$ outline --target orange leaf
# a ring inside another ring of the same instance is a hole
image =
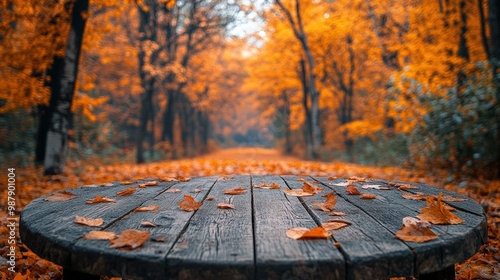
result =
[[[322,224],[322,227],[326,230],[335,230],[351,225],[351,223],[347,221],[341,220],[329,220]]]
[[[337,177],[329,176],[327,179],[328,180],[335,180],[339,178]]]
[[[466,199],[459,197],[453,197],[449,195],[445,195],[447,196],[442,196],[441,200],[443,201],[450,202],[456,202],[463,201]]]
[[[366,200],[371,199],[375,199],[376,197],[377,196],[373,194],[363,193],[362,192],[361,199],[368,199]]]
[[[237,188],[227,189],[223,192],[224,194],[233,195],[239,195],[245,193],[247,189],[239,187]]]
[[[119,183],[122,185],[130,185],[136,183],[132,181],[123,181]]]
[[[166,189],[165,193],[174,193],[181,192],[181,190],[177,188],[171,188],[167,190]]]
[[[280,189],[280,186],[277,184],[273,182],[274,183],[267,183],[263,182],[259,185],[254,185],[255,188],[268,189]]]
[[[359,195],[361,194],[358,189],[357,189],[355,185],[351,184],[346,187],[346,190],[349,195]]]
[[[141,224],[142,227],[155,227],[159,225],[153,223],[149,221],[142,221]]]
[[[189,195],[184,195],[184,200],[178,203],[179,207],[183,210],[188,212],[197,210],[202,204],[195,201],[193,197]]]
[[[145,206],[136,208],[135,211],[140,212],[153,211],[155,213],[158,211],[159,207],[159,206],[152,205],[150,206]]]
[[[131,249],[135,249],[141,246],[146,242],[150,235],[149,231],[141,231],[132,229],[126,230],[125,230],[120,233],[115,240],[110,240],[111,243],[110,248],[115,248],[130,247]]]
[[[191,180],[191,178],[182,176],[177,176],[176,179],[181,182],[186,182]]]
[[[419,219],[435,224],[447,225],[448,224],[458,224],[463,223],[463,220],[457,216],[446,209],[445,205],[442,201],[442,193],[437,197],[430,196],[426,198],[427,206],[421,209],[422,214],[417,215]]]
[[[91,240],[110,240],[116,238],[116,234],[114,232],[100,231],[90,231],[84,236],[83,237],[84,239]]]
[[[408,184],[401,184],[398,186],[398,190],[404,190],[415,189],[419,189],[417,188],[419,187]]]
[[[207,196],[206,200],[211,201],[215,200],[216,199],[212,196],[208,197]]]
[[[125,189],[116,193],[117,196],[123,196],[130,195],[136,192],[136,188],[132,187],[131,188]]]
[[[94,219],[92,218],[87,218],[79,216],[76,216],[75,219],[75,223],[82,225],[90,226],[94,227],[98,227],[102,225],[103,223],[103,219],[101,218]]]
[[[64,191],[59,191],[43,199],[46,201],[56,202],[59,201],[66,201],[74,198],[77,197],[76,195],[70,192]]]
[[[343,212],[332,212],[327,215],[332,216],[344,216],[347,214]]]
[[[403,220],[403,225],[401,229],[396,233],[396,237],[404,241],[407,241],[420,243],[429,241],[437,238],[438,237],[435,233],[430,230],[431,224],[427,222],[424,222],[412,217],[404,217]]]
[[[315,194],[308,192],[306,192],[302,189],[286,189],[282,191],[287,194],[287,195],[299,197],[311,196]]]
[[[411,200],[426,200],[426,198],[423,193],[419,192],[415,194],[407,193],[403,193],[402,196],[403,198]]]
[[[116,200],[114,199],[109,198],[105,196],[102,196],[96,195],[94,199],[91,200],[87,200],[87,204],[99,203],[116,202]]]
[[[189,192],[194,193],[199,193],[203,191],[200,189],[195,189]]]
[[[218,203],[217,207],[221,209],[234,209],[234,205],[232,204],[226,203],[220,202],[222,203]]]
[[[310,205],[319,207],[322,211],[326,212],[330,212],[334,207],[337,201],[337,196],[333,193],[328,193],[326,196],[326,201],[322,203],[318,202],[315,202]]]
[[[159,184],[158,181],[149,181],[141,184],[139,184],[139,188],[143,188],[151,186],[157,186]]]
[[[308,192],[314,194],[320,193],[324,188],[319,187],[314,185],[313,184],[306,181],[303,182],[303,186],[302,190],[305,192]]]
[[[300,239],[326,239],[330,236],[333,235],[327,231],[322,227],[317,227],[310,230],[308,228],[300,227],[299,228],[295,228],[289,229],[286,233],[287,237],[297,240]]]

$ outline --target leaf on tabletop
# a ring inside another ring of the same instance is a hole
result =
[[[148,221],[142,221],[141,224],[142,227],[157,227],[158,225],[152,222]]]
[[[457,197],[453,197],[449,195],[444,195],[446,196],[442,196],[441,200],[443,201],[450,202],[458,202],[467,200],[465,198]]]
[[[304,180],[302,190],[303,188],[304,192],[308,192],[314,194],[316,194],[322,192],[324,188],[322,188]]]
[[[101,203],[116,202],[116,200],[114,199],[109,198],[105,196],[102,196],[96,195],[94,199],[88,200],[87,199],[87,204]]]
[[[332,216],[346,216],[346,213],[342,212],[331,212],[327,215]]]
[[[193,193],[199,193],[203,191],[202,189],[195,189],[189,192]]]
[[[300,239],[306,240],[307,239],[326,239],[333,234],[330,233],[322,227],[318,227],[311,229],[306,228],[302,227],[297,227],[299,228],[295,228],[289,229],[286,233],[287,237],[297,240]]]
[[[426,200],[426,196],[421,192],[417,192],[416,194],[408,193],[403,193],[402,196],[403,198],[411,200]]]
[[[149,181],[141,184],[139,184],[139,188],[143,188],[151,186],[158,186],[159,182],[158,184],[158,181]]]
[[[351,184],[348,182],[341,182],[339,183],[335,183],[330,185],[345,187]]]
[[[365,200],[374,199],[376,198],[376,195],[375,194],[361,193],[361,199],[367,199]]]
[[[146,242],[150,235],[150,231],[143,231],[131,229],[130,229],[122,231],[120,235],[118,235],[116,239],[110,240],[111,246],[110,244],[110,248],[117,248],[128,247],[132,249],[136,249],[136,248],[140,247]]]
[[[192,196],[188,195],[184,195],[184,200],[180,202],[178,202],[179,207],[183,210],[188,212],[198,210],[202,204],[203,203],[196,202]]]
[[[362,193],[357,189],[356,185],[352,184],[351,184],[346,187],[346,192],[350,195],[359,195]]]
[[[334,180],[338,179],[338,177],[330,176],[326,179],[328,180],[332,181],[330,180]]]
[[[152,211],[155,213],[157,213],[159,208],[159,206],[155,205],[152,205],[148,206],[144,206],[136,208],[135,211],[139,212],[143,212]]]
[[[395,233],[396,237],[404,241],[415,242],[420,243],[429,241],[437,238],[438,237],[431,229],[431,224],[427,222],[411,217],[404,217],[403,220],[403,224],[401,229]]]
[[[152,236],[151,239],[152,241],[157,242],[165,242],[167,238],[168,237],[159,235],[157,236]]]
[[[130,195],[136,192],[137,189],[133,187],[130,187],[132,188],[125,189],[116,193],[117,196],[123,196]]]
[[[166,189],[165,193],[174,193],[181,192],[181,190],[177,188],[171,188],[167,190]]]
[[[376,185],[366,184],[361,186],[363,187],[361,188],[365,189],[369,189],[386,190],[391,190],[389,189],[391,188],[380,185]]]
[[[229,195],[240,195],[246,192],[247,190],[247,189],[239,187],[235,188],[233,188],[224,190],[224,192],[222,193]]]
[[[255,188],[268,189],[280,189],[280,186],[277,184],[273,182],[274,183],[267,183],[263,182],[259,185],[254,185]]]
[[[337,196],[333,193],[328,193],[327,195],[326,193],[326,198],[325,202],[321,203],[322,202],[315,202],[310,205],[319,207],[322,211],[326,212],[330,212],[334,207],[337,201]]]
[[[186,182],[191,180],[191,178],[189,177],[181,176],[177,176],[176,179],[181,182]]]
[[[312,196],[315,194],[308,192],[306,192],[302,189],[284,189],[283,192],[290,196],[303,197],[308,196]]]
[[[121,181],[120,184],[123,185],[130,185],[136,183],[133,181]]]
[[[322,224],[322,227],[326,230],[336,230],[347,226],[352,224],[350,222],[342,220],[329,220]]]
[[[348,178],[348,182],[351,184],[357,182],[369,182],[369,180],[365,178],[362,177],[352,176]]]
[[[165,182],[175,182],[179,181],[175,178],[171,177],[166,177],[159,179]]]
[[[102,231],[91,231],[89,232],[83,236],[84,239],[91,240],[110,240],[116,238],[116,234],[114,232]]]
[[[111,183],[104,183],[100,185],[103,187],[112,187],[115,185]]]
[[[301,181],[303,182],[306,180],[303,178],[297,178],[297,181]]]
[[[215,200],[216,199],[212,196],[210,196],[206,198],[206,200],[211,201]]]
[[[95,218],[89,218],[78,216],[76,216],[75,219],[75,223],[82,225],[84,225],[94,227],[98,227],[102,225],[103,224],[103,220],[102,218],[98,218],[94,219]]]
[[[70,192],[66,191],[59,191],[43,199],[46,201],[56,202],[61,201],[66,201],[77,197],[76,195]]]
[[[422,208],[421,211],[422,214],[417,215],[418,218],[422,220],[427,221],[434,224],[446,225],[451,224],[458,224],[463,223],[463,220],[454,214],[447,210],[445,206],[446,204],[442,202],[442,193],[440,193],[438,197],[430,196],[426,198],[427,207]]]
[[[233,204],[225,203],[221,202],[217,204],[217,207],[221,209],[235,209]]]
[[[419,187],[408,184],[401,184],[398,186],[398,190],[404,190],[415,189],[419,189]]]

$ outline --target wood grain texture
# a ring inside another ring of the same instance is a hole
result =
[[[279,176],[252,176],[252,184],[257,185],[264,183],[277,183],[282,189],[267,189],[253,188],[254,228],[255,237],[256,271],[257,279],[345,279],[344,259],[341,253],[333,245],[333,239],[319,240],[292,240],[285,235],[287,230],[294,227],[302,227],[313,228],[318,226],[297,197],[288,196],[281,190],[288,189],[287,185]]]
[[[310,197],[306,197],[302,198],[305,206],[309,207],[311,213],[319,222],[323,223],[333,218],[347,220],[353,224],[335,231],[333,237],[340,244],[340,248],[346,260],[346,267],[348,279],[369,279],[388,278],[392,276],[408,276],[414,274],[413,265],[414,259],[411,250],[402,242],[394,238],[394,235],[376,220],[361,209],[352,204],[339,193],[334,210],[346,213],[348,215],[341,217],[333,217],[322,211],[310,206],[314,201],[325,201],[323,195],[333,191],[324,185],[325,189],[320,194]],[[289,176],[284,176],[288,184],[293,188],[298,188],[302,186],[302,182],[297,181],[297,177]],[[316,178],[327,185],[329,181],[325,178]],[[315,179],[304,177],[309,182],[314,182]]]
[[[172,279],[254,279],[254,250],[252,224],[252,214],[250,180],[250,176],[239,176],[232,178],[218,180],[208,194],[216,199],[209,201],[205,201],[198,211],[194,214],[187,227],[167,256],[167,276]],[[239,195],[231,195],[223,194],[224,190],[238,187],[247,188],[246,193]],[[232,203],[236,209],[220,209],[216,206],[220,202]]]

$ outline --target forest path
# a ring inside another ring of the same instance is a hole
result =
[[[198,157],[200,159],[209,159],[232,160],[268,160],[279,161],[300,160],[299,158],[287,155],[282,154],[279,150],[266,148],[256,147],[237,147],[235,148],[231,148],[218,150],[212,153]]]

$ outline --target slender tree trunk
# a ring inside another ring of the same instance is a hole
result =
[[[495,89],[496,102],[495,106],[497,113],[500,109],[500,41],[500,1],[496,0],[488,0],[489,15],[490,31],[491,33],[490,62],[492,70],[493,82]],[[500,177],[500,119],[497,115],[496,124],[496,158],[497,170],[496,174],[497,178]]]
[[[77,0],[73,5],[70,31],[66,45],[65,55],[61,66],[52,78],[53,84],[49,109],[50,119],[50,125],[47,134],[47,138],[44,163],[44,173],[47,175],[61,174],[64,168],[67,143],[67,136],[70,118],[71,118],[71,107],[73,99],[80,55],[86,21],[86,19],[83,15],[88,9],[88,0]]]
[[[308,103],[308,99],[310,87],[308,85],[307,75],[306,72],[305,62],[302,58],[300,61],[300,76],[303,89],[303,106],[305,113],[305,117],[306,124],[305,131],[306,153],[306,157],[310,159],[313,158],[312,132],[311,129],[311,115]]]
[[[290,108],[290,102],[288,98],[287,91],[283,89],[282,93],[282,97],[284,102],[284,120],[283,120],[285,131],[285,153],[287,154],[291,154],[292,150],[291,138],[290,123],[290,113],[291,115]]]
[[[486,20],[487,22],[483,5],[484,1],[482,0],[478,0],[478,6],[479,12],[480,18],[479,16],[480,24],[481,38],[483,46],[487,59],[490,60],[490,52],[489,47],[488,38],[486,34]]]

